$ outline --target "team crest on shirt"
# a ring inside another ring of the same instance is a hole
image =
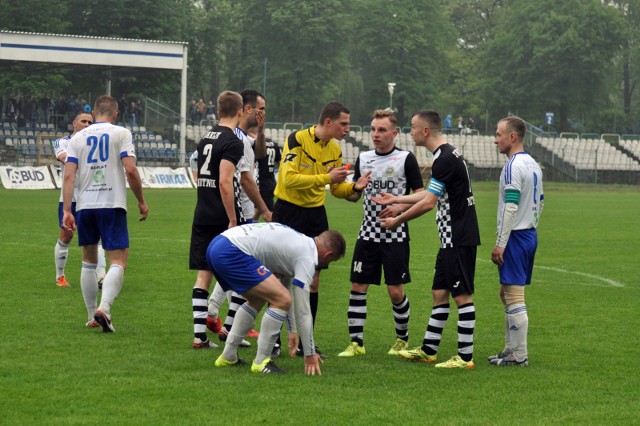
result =
[[[386,168],[384,172],[386,176],[393,176],[395,171],[394,167],[390,166]]]

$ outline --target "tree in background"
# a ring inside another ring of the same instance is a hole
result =
[[[620,50],[623,40],[620,10],[604,5],[599,0],[566,0],[560,3],[553,0],[540,0],[533,2],[522,0],[512,0],[499,10],[494,37],[488,41],[481,60],[482,78],[489,108],[496,113],[493,120],[510,112],[515,113],[535,123],[543,123],[545,111],[554,111],[559,131],[570,130],[570,118],[583,117],[600,112],[609,106],[609,78],[613,72],[612,61]]]

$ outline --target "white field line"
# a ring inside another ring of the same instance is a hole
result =
[[[544,266],[534,265],[534,269],[541,269],[553,271],[563,273],[581,276],[595,280],[601,281],[611,286],[621,288],[625,285],[621,283],[614,280],[603,277],[593,274],[577,271],[573,271],[561,268],[552,267]],[[477,259],[483,262],[490,262],[489,260],[481,259]]]

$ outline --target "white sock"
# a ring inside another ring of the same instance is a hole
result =
[[[69,250],[69,244],[66,244],[59,240],[58,240],[56,244],[54,249],[54,253],[56,269],[56,279],[65,274],[65,268],[68,256]]]
[[[512,347],[510,339],[509,320],[508,314],[506,308],[505,309],[505,313],[504,317],[505,323],[505,344],[503,352],[509,351],[513,348]]]
[[[93,320],[96,309],[98,289],[98,282],[96,276],[96,264],[82,262],[81,277],[80,276],[82,294],[87,311],[89,321]]]
[[[223,356],[229,361],[235,361],[237,358],[237,349],[244,338],[254,326],[258,312],[247,304],[245,302],[236,313],[235,320],[228,335],[223,352]]]
[[[98,244],[98,262],[96,270],[96,274],[98,279],[98,281],[103,280],[106,274],[106,263],[105,252],[103,248],[100,240]]]
[[[258,346],[256,356],[254,360],[255,364],[261,364],[266,358],[270,358],[274,345],[280,333],[282,326],[287,314],[287,312],[283,310],[269,307],[263,315],[260,327],[260,334],[258,338]]]
[[[517,361],[521,362],[528,358],[527,347],[528,321],[528,316],[525,304],[517,304],[513,305],[508,305],[508,316],[510,339],[514,355]]]
[[[103,281],[103,286],[101,302],[99,308],[104,311],[108,315],[110,315],[110,310],[113,303],[118,296],[122,288],[124,279],[124,269],[118,265],[111,265]]]
[[[219,310],[221,306],[225,299],[226,293],[222,288],[217,281],[208,301],[208,315],[216,319],[219,315]]]

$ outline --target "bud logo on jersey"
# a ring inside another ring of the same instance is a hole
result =
[[[372,184],[373,189],[377,190],[379,189],[383,189],[390,190],[395,189],[396,185],[397,184],[393,181],[379,180],[375,180],[371,182]]]

